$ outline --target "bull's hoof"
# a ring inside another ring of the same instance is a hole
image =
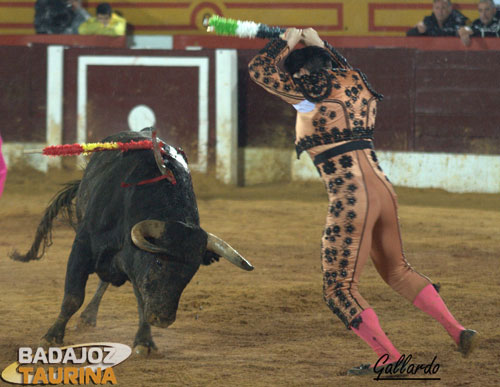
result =
[[[163,356],[158,350],[158,349],[143,345],[138,345],[134,347],[133,352],[134,356],[146,358],[146,357],[151,358],[162,358]]]
[[[74,329],[76,331],[84,332],[96,327],[96,321],[87,319],[81,316],[80,317],[77,322]]]
[[[63,345],[62,341],[59,343],[57,343],[55,338],[50,338],[50,339],[44,336],[40,340],[38,347],[41,347],[47,350],[50,347],[56,347],[61,346]]]

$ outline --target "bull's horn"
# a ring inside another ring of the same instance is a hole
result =
[[[162,175],[168,174],[167,173],[167,169],[164,164],[163,158],[161,154],[160,146],[156,131],[152,131],[152,143],[153,151],[156,163]]]
[[[165,228],[165,223],[161,221],[155,220],[144,220],[134,225],[131,231],[131,238],[134,244],[141,249],[153,253],[161,253],[165,254],[169,252],[166,249],[151,243],[146,240],[146,237],[150,237],[152,238],[159,239],[164,232]]]
[[[224,258],[235,265],[245,270],[250,271],[254,269],[251,263],[244,258],[233,248],[226,242],[211,233],[207,233],[208,237],[207,244],[207,249],[215,253]]]

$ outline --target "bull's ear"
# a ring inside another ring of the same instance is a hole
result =
[[[220,256],[212,251],[206,250],[204,255],[203,257],[202,264],[207,266],[215,262],[218,262],[220,258]]]
[[[145,220],[135,224],[131,231],[131,236],[133,241],[136,246],[143,250],[155,253],[160,253],[180,258],[191,256],[202,256],[205,252],[207,241],[207,234],[200,227],[191,225],[178,221],[169,221]]]
[[[191,225],[178,221],[167,221],[165,224],[165,231],[158,243],[168,251],[170,255],[181,258],[188,256],[203,256],[206,249],[207,241],[207,233],[199,227]]]

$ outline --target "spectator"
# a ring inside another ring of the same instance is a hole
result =
[[[90,16],[86,10],[81,6],[81,0],[37,0],[35,4],[35,15],[34,26],[37,34],[78,34],[78,26],[90,17]]]
[[[112,11],[111,5],[108,3],[101,3],[97,5],[96,12],[96,17],[92,17],[82,24],[80,26],[78,30],[81,35],[96,35],[119,36],[125,35],[126,29],[126,20]]]
[[[413,28],[407,31],[407,36],[457,36],[457,32],[460,27],[465,25],[468,20],[463,14],[453,8],[450,0],[433,0],[433,12],[431,16],[427,16]]]
[[[500,11],[497,11],[493,0],[479,0],[478,6],[479,18],[472,23],[471,27],[466,26],[459,29],[458,33],[464,45],[469,47],[471,36],[478,37],[500,37]]]

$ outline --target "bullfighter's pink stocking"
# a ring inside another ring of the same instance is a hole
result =
[[[380,326],[378,318],[376,314],[372,308],[369,308],[360,313],[362,321],[357,329],[353,327],[350,328],[361,338],[375,351],[379,358],[385,354],[389,354],[389,358],[385,363],[391,363],[396,361],[400,358],[400,354],[388,338]]]
[[[429,284],[419,293],[413,302],[413,305],[420,309],[438,321],[447,331],[454,341],[458,344],[460,339],[460,334],[465,328],[459,324],[450,312],[432,284]]]

